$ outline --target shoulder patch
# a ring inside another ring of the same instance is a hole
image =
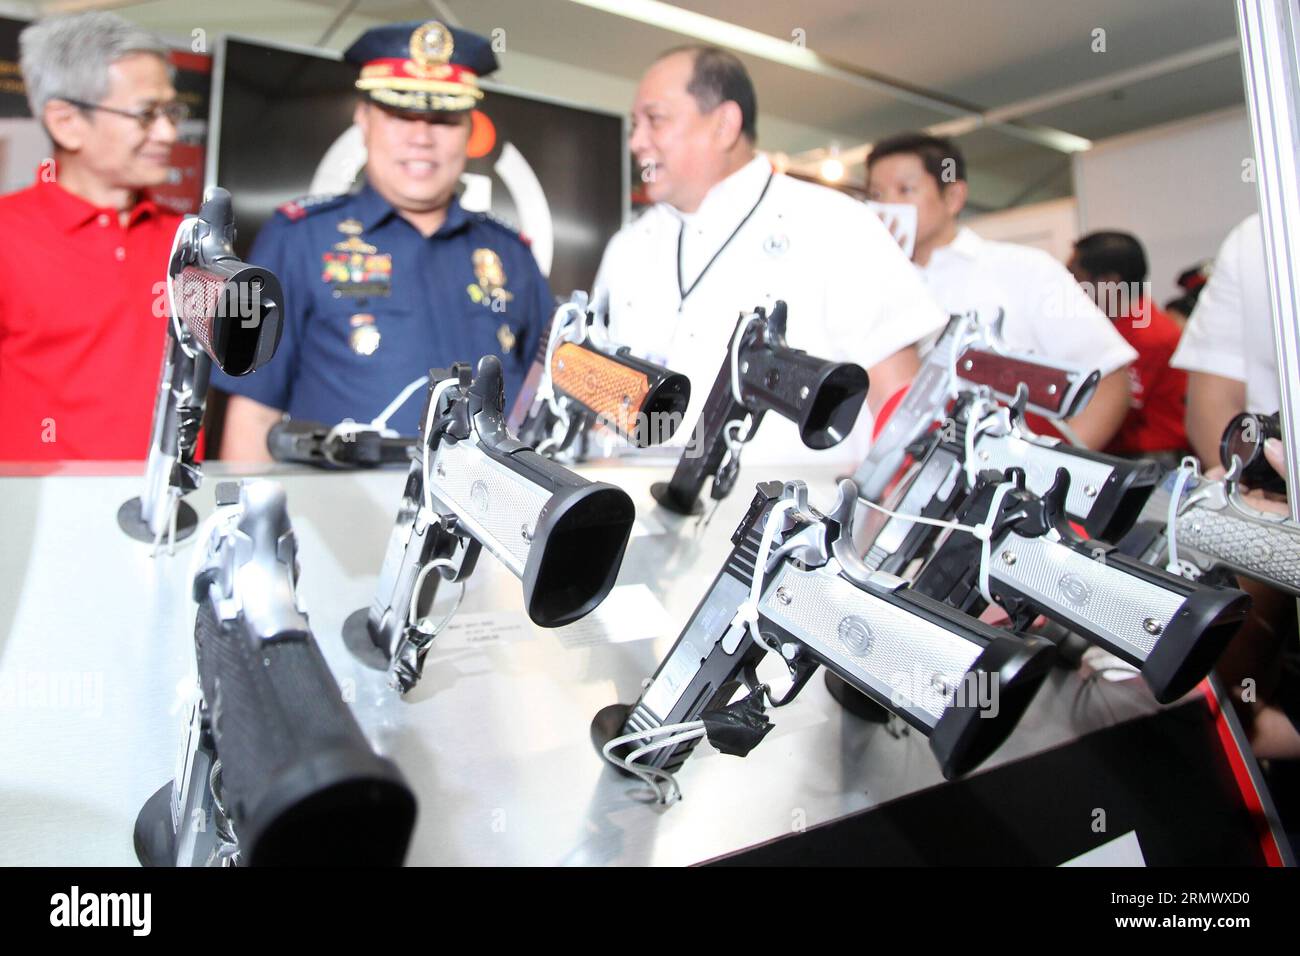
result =
[[[346,197],[338,194],[321,194],[301,197],[282,204],[276,210],[291,221],[298,221],[314,213],[329,208],[337,201]]]

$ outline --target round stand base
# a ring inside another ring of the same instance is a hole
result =
[[[389,661],[386,653],[373,642],[368,626],[369,608],[361,608],[351,613],[345,620],[342,630],[343,643],[356,659],[369,668],[382,671],[388,669]]]
[[[828,669],[825,672],[824,683],[831,696],[848,712],[861,719],[876,723],[886,723],[890,717],[890,712],[871,698],[854,688],[833,672]]]
[[[603,755],[603,748],[609,741],[623,735],[625,723],[633,708],[625,704],[612,704],[601,709],[594,718],[590,726],[591,739],[598,754]],[[633,749],[631,743],[613,749],[614,756],[623,757]],[[635,776],[626,770],[610,764],[617,772],[626,777]]]
[[[655,500],[661,507],[678,514],[690,516],[697,516],[703,514],[704,506],[702,502],[697,499],[689,511],[683,510],[680,504],[669,495],[669,482],[655,482],[651,488],[651,493]]]
[[[142,503],[140,498],[136,497],[124,502],[117,512],[117,521],[121,529],[129,536],[139,541],[152,544],[155,536],[141,517]],[[199,522],[197,512],[183,500],[178,502],[176,526],[174,540],[179,541],[191,536]],[[163,541],[168,537],[164,531]]]
[[[170,867],[175,865],[175,835],[172,825],[170,802],[173,784],[169,780],[147,800],[140,811],[135,822],[133,840],[136,856],[143,867]]]

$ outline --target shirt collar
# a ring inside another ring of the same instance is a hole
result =
[[[118,216],[120,211],[107,207],[98,207],[83,198],[72,193],[54,181],[48,180],[38,172],[36,182],[41,199],[48,211],[51,220],[60,228],[69,233],[102,215]],[[143,193],[128,213],[127,229],[133,226],[141,219],[159,214],[159,206],[147,193]]]
[[[969,227],[961,226],[958,231],[953,241],[943,248],[968,259],[976,259],[985,241]]]
[[[687,214],[667,205],[669,211],[684,222],[702,225],[714,223],[733,223],[751,211],[763,192],[773,171],[771,164],[765,155],[757,154],[752,160],[710,188],[695,213]]]
[[[368,180],[357,195],[354,211],[365,231],[372,230],[392,216],[397,215],[397,211],[393,205],[378,193]],[[450,234],[464,227],[470,220],[470,214],[463,209],[457,196],[453,196],[449,204],[444,222],[432,236],[437,237]]]

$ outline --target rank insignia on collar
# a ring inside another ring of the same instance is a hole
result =
[[[480,248],[473,251],[472,258],[477,283],[468,286],[467,291],[472,301],[489,306],[498,301],[504,303],[513,299],[513,294],[505,289],[506,278],[502,262],[498,254],[490,248]]]
[[[375,323],[375,317],[370,314],[354,314],[349,321],[352,328],[349,339],[349,343],[353,351],[359,355],[366,356],[372,355],[379,347],[381,335]]]

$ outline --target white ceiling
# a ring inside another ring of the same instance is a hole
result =
[[[1073,3],[1004,0],[677,0],[676,6],[786,40],[800,30],[807,48],[854,71],[872,73],[978,109],[995,108],[1095,80],[1236,37],[1233,4],[1221,0],[1079,0]],[[367,27],[381,22],[435,16],[439,8],[464,26],[486,34],[503,29],[502,82],[609,109],[626,110],[638,75],[660,50],[688,41],[680,34],[564,0],[363,0],[337,26],[327,46],[340,50]],[[793,154],[825,147],[833,141],[846,147],[950,118],[878,91],[745,54],[759,94],[761,147]],[[1238,104],[1244,100],[1238,56],[1227,55],[1181,71],[1137,82],[1031,116],[1025,120],[1095,140]],[[82,5],[112,6],[131,18],[175,37],[186,37],[197,27],[314,46],[346,4],[337,0],[155,0],[141,3],[64,0]],[[983,209],[1066,194],[1070,191],[1068,156],[994,129],[983,129],[959,139],[970,160],[973,200]],[[1096,30],[1105,30],[1105,52],[1094,52]],[[0,3],[0,7],[52,7],[60,4]]]

